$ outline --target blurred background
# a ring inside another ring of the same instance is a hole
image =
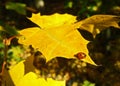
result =
[[[51,77],[55,79],[60,80],[63,78],[67,77],[67,81],[66,86],[120,86],[120,29],[114,28],[115,27],[110,27],[105,30],[104,30],[93,39],[89,41],[88,47],[89,53],[92,58],[97,64],[102,65],[97,67],[87,64],[81,61],[71,59],[67,59],[60,57],[56,58],[52,60],[46,64],[46,68],[40,69],[40,70],[44,72],[40,74]],[[57,12],[58,13],[68,13],[77,16],[77,19],[80,20],[84,19],[96,14],[104,14],[115,15],[120,16],[120,0],[0,0],[0,70],[1,68],[3,63],[5,46],[4,47],[3,40],[6,38],[10,38],[10,37],[18,34],[17,31],[28,27],[32,27],[37,26],[37,25],[28,20],[26,17],[31,17],[32,13],[41,13],[41,15],[49,15]],[[7,54],[8,55],[7,60],[7,67],[8,69],[13,65],[17,64],[20,61],[27,58],[27,57],[31,55],[31,48],[26,47],[21,45],[17,43],[17,39],[15,39],[11,41],[11,45],[8,47]],[[88,36],[89,39],[89,34],[86,32],[83,33]],[[60,63],[65,63],[63,64]]]

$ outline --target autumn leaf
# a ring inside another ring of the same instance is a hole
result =
[[[16,86],[65,86],[65,81],[60,81],[54,80],[51,78],[47,78],[47,80],[46,80],[43,78],[38,78],[38,77],[34,72],[30,72],[24,76],[19,82]]]
[[[52,78],[47,78],[47,80],[44,79],[46,78],[38,77],[38,75],[33,71],[36,69],[33,69],[33,65],[31,61],[33,60],[31,58],[27,58],[27,60],[26,61],[22,61],[17,64],[9,70],[9,73],[11,77],[13,82],[14,82],[15,86],[65,86],[65,81],[64,80],[62,81],[53,80]],[[24,72],[27,71],[27,73]]]
[[[119,16],[111,15],[96,15],[92,16],[81,21],[77,22],[79,24],[80,22],[80,27],[78,28],[86,30],[90,32],[95,36],[97,34],[101,31],[111,26],[118,28],[120,28],[119,24],[118,24],[120,21],[120,17]],[[82,26],[81,24],[82,22]]]
[[[71,24],[77,21],[76,18],[76,16],[69,15],[67,14],[62,14],[64,15],[56,13],[52,15],[46,15],[40,16],[39,12],[38,14],[32,14],[32,17],[30,18],[29,19],[36,24],[42,28],[45,28],[43,29],[47,28],[59,26],[66,24]]]
[[[77,53],[81,52],[85,53],[86,57],[85,59],[82,59],[83,61],[91,64],[96,65],[91,59],[88,53],[87,45],[89,41],[88,41],[84,39],[76,28],[79,27],[73,22],[76,22],[75,18],[77,17],[67,14],[54,14],[52,15],[47,16],[43,16],[33,15],[34,16],[30,19],[34,22],[38,24],[41,28],[41,30],[39,27],[27,28],[23,30],[20,31],[20,34],[23,36],[18,38],[19,39],[19,43],[26,45],[31,45],[36,49],[37,49],[45,56],[47,61],[51,60],[53,58],[57,57],[74,58]],[[80,27],[80,22],[79,25]]]
[[[11,77],[11,78],[15,85],[17,85],[17,84],[19,81],[24,75],[24,66],[23,62],[25,61],[20,61],[22,62],[18,62],[20,63],[16,65],[10,69],[9,73]]]

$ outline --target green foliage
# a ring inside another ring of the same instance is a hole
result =
[[[23,56],[22,58],[24,52],[22,51],[25,49],[20,47],[22,46],[11,46],[11,47],[8,51],[8,61],[7,59],[8,63],[11,63],[10,65],[12,65],[12,62],[11,64],[12,61],[16,63],[21,62],[19,61],[23,60]]]
[[[6,9],[11,10],[13,10],[19,13],[20,14],[26,15],[26,5],[23,3],[17,3],[11,2],[7,2],[6,5]]]
[[[102,4],[102,0],[85,0],[87,1],[79,0],[67,0],[66,3],[65,7],[68,8],[74,9],[78,16],[79,15],[84,15],[85,14],[87,16],[93,15],[93,14],[97,13],[98,10]],[[71,4],[72,2],[72,6]]]
[[[120,10],[119,10],[114,7],[118,7],[119,9],[119,2],[120,4],[119,0],[113,0],[115,1],[111,0],[84,0],[86,1],[82,0],[66,0],[65,3],[65,9],[70,10],[68,11],[76,15],[80,16],[80,20],[82,15],[84,17],[82,18],[87,17],[88,17],[95,14],[101,14],[99,13],[104,14],[115,14],[119,15]],[[115,12],[115,10],[117,11],[119,12]]]
[[[86,80],[84,81],[82,86],[94,86],[96,85]]]
[[[3,31],[7,32],[9,34],[15,36],[13,35],[18,35],[18,33],[15,27],[14,26],[10,26],[10,25],[3,23],[5,22],[0,21],[0,25],[2,26],[0,31]],[[3,32],[1,32],[1,33],[2,33]]]
[[[4,45],[0,39],[0,49],[4,48]]]
[[[2,67],[3,61],[4,57],[3,59],[4,54],[3,51],[4,47],[4,43],[3,45],[2,41],[0,41],[0,72]]]

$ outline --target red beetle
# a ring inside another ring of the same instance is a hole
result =
[[[86,56],[86,54],[82,52],[80,52],[74,55],[74,56],[81,60],[82,58],[83,60]]]

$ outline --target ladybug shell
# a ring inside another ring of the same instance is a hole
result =
[[[80,52],[75,55],[73,55],[79,59],[84,59],[86,56],[86,54],[82,52]]]

